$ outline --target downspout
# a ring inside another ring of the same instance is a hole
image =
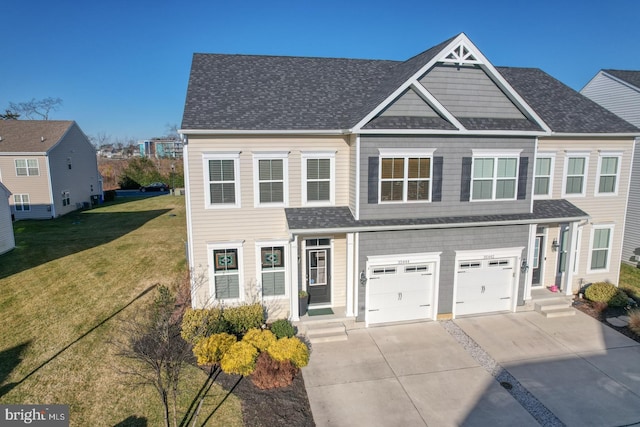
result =
[[[180,135],[183,139],[183,162],[185,193],[185,202],[187,226],[187,241],[185,245],[186,255],[188,262],[190,277],[192,308],[198,308],[198,300],[193,294],[193,290],[196,289],[196,276],[193,255],[194,251],[193,246],[193,227],[191,217],[192,213],[190,191],[190,175],[188,157],[189,157],[188,146],[188,137],[184,135]]]
[[[52,218],[56,218],[56,213],[55,200],[53,194],[53,187],[51,175],[50,158],[48,153],[45,153],[46,162],[47,166],[47,175],[49,195],[49,199],[51,203],[51,216]]]

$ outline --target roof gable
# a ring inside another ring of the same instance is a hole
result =
[[[75,122],[71,121],[37,120],[0,120],[0,154],[5,153],[43,153],[47,152],[57,144]]]
[[[638,90],[640,90],[640,71],[628,70],[624,70],[604,69],[602,71],[616,78],[625,82],[630,85],[635,87]]]

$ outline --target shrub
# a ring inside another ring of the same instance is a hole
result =
[[[114,201],[116,198],[116,194],[117,196],[116,190],[107,190],[103,192],[103,198],[105,202],[107,202]]]
[[[270,329],[273,334],[279,339],[285,337],[290,338],[295,335],[295,328],[288,319],[279,319],[271,324]]]
[[[236,335],[239,337],[243,336],[249,329],[256,328],[260,328],[264,323],[264,313],[262,305],[258,303],[253,304],[246,304],[232,307],[228,307],[223,310],[222,315],[228,326],[228,332]]]
[[[291,384],[298,370],[289,360],[280,361],[276,361],[266,353],[260,353],[257,359],[255,369],[251,377],[252,382],[260,389],[270,389],[278,387],[284,387]]]
[[[635,333],[635,334],[640,336],[640,309],[635,309],[630,311],[629,312],[629,329]]]
[[[187,309],[184,314],[182,324],[181,334],[184,339],[194,345],[202,338],[210,336],[214,334],[221,333],[229,331],[229,327],[222,314],[222,310],[218,308],[210,309]]]
[[[232,335],[224,333],[219,333],[199,340],[193,348],[193,352],[197,359],[197,363],[200,365],[208,365],[210,366],[218,364],[233,344],[237,342],[237,338]]]
[[[276,342],[276,337],[271,330],[264,330],[253,328],[248,331],[243,337],[243,341],[249,343],[262,352],[266,351],[269,346]]]
[[[606,302],[600,301],[596,301],[598,302],[592,302],[592,306],[595,311],[599,313],[601,313],[605,311],[608,307],[608,305]]]
[[[586,288],[585,297],[589,300],[595,302],[604,302],[611,306],[626,306],[628,302],[628,298],[625,292],[610,283],[602,282],[598,282],[590,285]]]
[[[294,337],[290,338],[283,338],[278,340],[267,349],[267,351],[271,357],[277,361],[281,361],[290,360],[294,366],[298,368],[306,366],[308,364],[309,356],[309,351],[305,344],[301,342],[298,338]]]
[[[246,342],[241,341],[233,344],[223,356],[220,362],[220,366],[223,371],[228,374],[250,375],[255,370],[256,359],[258,355],[258,351],[256,347]]]

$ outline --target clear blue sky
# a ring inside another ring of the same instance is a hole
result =
[[[404,60],[464,31],[494,65],[538,67],[579,91],[601,68],[640,69],[640,34],[637,23],[640,12],[640,1],[636,0],[511,0],[497,1],[461,0],[457,1],[407,0],[380,1],[342,0],[201,1],[127,0],[94,1],[8,0],[1,8],[3,41],[0,45],[0,112],[10,103],[55,96],[63,99],[63,107],[49,118],[76,120],[87,135],[106,133],[114,139],[141,139],[166,134],[167,124],[180,125],[191,59],[193,52],[339,57]]]

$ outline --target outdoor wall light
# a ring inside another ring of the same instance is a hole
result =
[[[361,286],[365,286],[367,282],[366,273],[363,269],[360,274],[360,282]]]
[[[552,242],[552,250],[556,253],[560,245],[559,244],[557,238],[554,238]]]

